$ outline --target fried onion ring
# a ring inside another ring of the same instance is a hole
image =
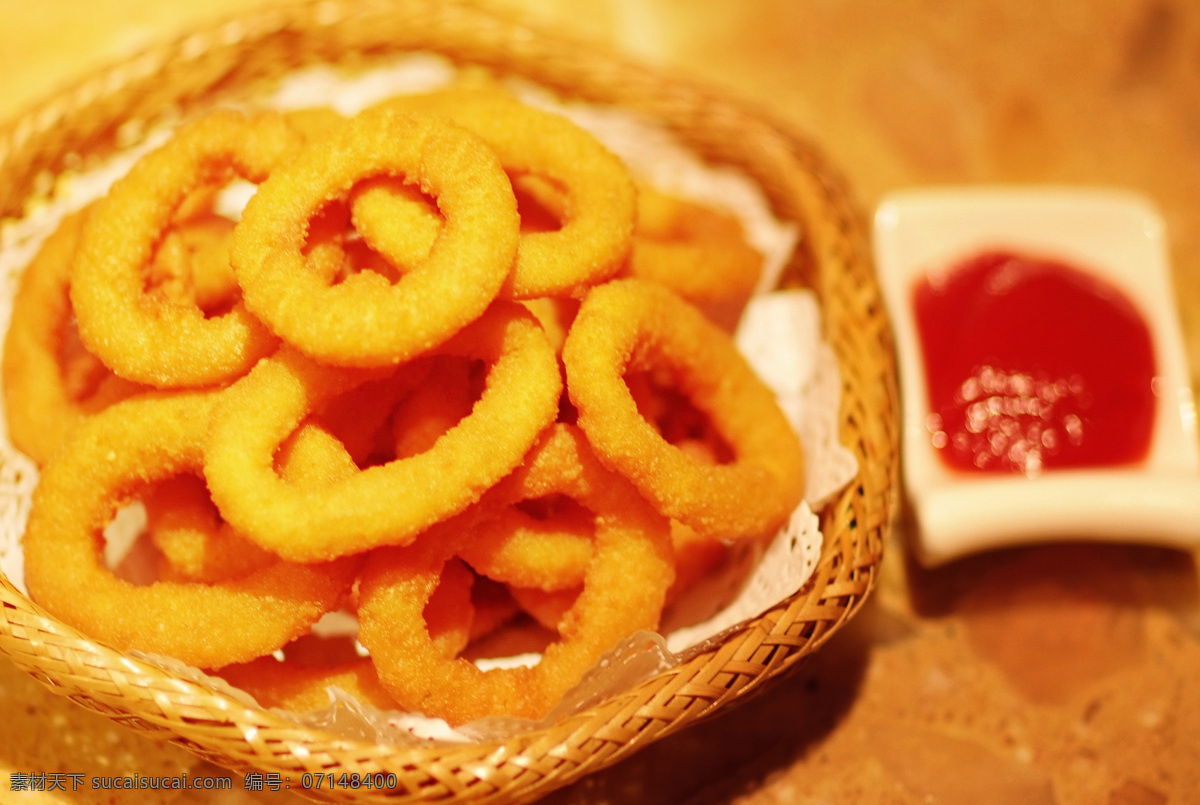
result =
[[[477,138],[456,126],[434,119],[408,117],[384,110],[363,114],[302,151],[292,163],[269,178],[250,201],[235,232],[232,259],[247,307],[265,320],[279,337],[314,358],[337,365],[370,367],[398,364],[438,346],[482,313],[494,299],[510,269],[516,252],[519,222],[511,186],[494,154]],[[395,176],[420,187],[435,198],[446,222],[428,257],[392,285],[378,273],[367,271],[351,275],[335,286],[307,268],[302,249],[310,220],[334,199],[346,198],[356,183],[378,176]]]
[[[239,291],[229,258],[229,248],[234,222],[222,216],[210,213],[189,218],[174,225],[165,233],[155,253],[148,271],[147,286],[161,293],[166,301],[183,305],[193,305],[209,316],[225,311],[236,302]]]
[[[451,356],[440,356],[422,384],[405,397],[391,412],[390,428],[394,458],[406,458],[428,451],[441,436],[469,415],[480,394],[472,360]]]
[[[757,286],[764,262],[763,255],[747,242],[739,219],[725,211],[671,195],[648,185],[641,185],[637,192],[637,211],[628,258],[615,276],[639,278],[664,285],[688,301],[704,309],[711,317],[732,315],[734,320]],[[557,185],[532,174],[510,176],[517,197],[523,230],[553,231],[558,229],[569,208],[569,199]]]
[[[144,498],[149,536],[161,553],[166,564],[160,574],[167,579],[215,583],[241,576],[275,561],[275,557],[238,535],[223,522],[209,495],[202,479],[195,475],[178,475],[154,485]]]
[[[395,709],[395,702],[380,683],[371,660],[364,658],[327,665],[305,665],[289,659],[278,660],[273,656],[265,656],[246,663],[233,665],[221,669],[215,673],[230,684],[247,692],[263,707],[280,708],[297,714],[323,709],[331,704],[330,688],[338,688],[359,701],[383,710]]]
[[[260,363],[250,374],[229,388],[215,412],[205,464],[205,477],[222,515],[250,539],[282,556],[297,561],[317,561],[385,545],[410,543],[422,529],[465,509],[518,464],[544,427],[556,417],[562,384],[557,361],[543,331],[530,314],[516,303],[501,303],[441,347],[437,352],[482,360],[490,366],[482,395],[469,414],[423,453],[371,467],[313,493],[280,479],[272,461],[277,446],[324,400],[359,383],[367,376],[314,363],[290,349]]]
[[[574,506],[558,506],[549,516],[539,517],[525,511],[515,504],[503,507],[494,517],[484,519],[476,528],[469,543],[460,551],[460,555],[479,573],[493,580],[518,587],[553,591],[578,587],[583,581],[593,548],[593,524],[591,515],[584,509]]]
[[[89,208],[68,216],[50,236],[25,271],[13,301],[12,316],[4,344],[3,367],[3,389],[8,435],[13,445],[40,465],[45,464],[77,425],[88,415],[146,388],[113,376],[94,356],[80,348],[71,327],[72,313],[69,297],[70,269]]]
[[[582,589],[582,583],[573,587],[550,591],[538,588],[531,588],[514,586],[509,588],[510,593],[521,609],[543,627],[555,632],[559,631],[567,614],[577,599]]]
[[[444,564],[438,586],[426,604],[423,617],[428,632],[441,655],[447,658],[455,658],[465,650],[472,637],[474,610],[471,593],[476,576],[460,559],[452,558]]]
[[[427,258],[444,225],[444,219],[436,206],[419,188],[394,177],[386,176],[369,179],[355,187],[349,199],[353,228],[374,252],[387,255],[396,270],[402,273],[419,265]]]
[[[425,393],[431,382],[436,383],[438,379],[429,377],[435,370],[435,361],[429,358],[418,358],[387,377],[368,381],[346,393],[336,397],[318,411],[316,417],[343,445],[357,466],[362,467],[383,462],[395,457],[391,424],[398,406],[407,405],[412,398]]]
[[[746,241],[737,218],[706,206],[674,197],[646,186],[639,189],[637,220],[629,261],[620,274],[660,283],[691,303],[703,306],[719,303],[744,304],[754,291],[762,270],[763,256]]]
[[[591,290],[581,306],[562,349],[570,397],[578,413],[578,422],[603,463],[627,478],[664,514],[683,522],[705,536],[728,539],[753,537],[778,530],[800,502],[804,485],[804,457],[801,445],[771,392],[733,345],[732,340],[695,309],[663,287],[639,280],[616,280]],[[640,413],[624,377],[629,371],[663,369],[670,371],[682,394],[699,410],[710,416],[714,428],[735,453],[731,462],[713,465],[670,443]]]
[[[33,505],[24,538],[26,583],[34,599],[61,620],[121,650],[133,649],[170,656],[198,667],[217,667],[249,660],[274,651],[308,630],[324,613],[340,605],[352,583],[358,560],[308,565],[279,561],[219,585],[162,581],[140,587],[121,580],[104,566],[101,551],[104,530],[120,505],[152,483],[199,470],[216,392],[182,392],[174,394],[142,396],[114,405],[81,424],[71,441],[45,469],[33,495]]]
[[[608,279],[618,270],[628,252],[636,205],[636,191],[625,165],[586,131],[562,116],[529,106],[497,91],[459,88],[418,95],[401,95],[384,102],[384,108],[446,117],[482,138],[498,155],[505,170],[513,177],[530,174],[547,179],[561,187],[566,196],[561,227],[553,231],[525,232],[521,236],[513,269],[500,293],[502,298],[527,299],[545,296],[580,296],[588,285]],[[371,205],[354,210],[355,219],[365,224],[389,214],[395,206],[378,194],[367,200]],[[382,228],[376,224],[369,227],[373,232]]]
[[[396,704],[379,680],[370,658],[331,659],[326,656],[305,658],[302,651],[296,651],[298,658],[293,658],[293,646],[284,647],[282,660],[269,656],[219,669],[216,674],[231,684],[251,694],[262,706],[285,709],[294,712],[308,712],[328,707],[332,700],[329,689],[337,688],[361,702],[383,710],[395,710]],[[459,561],[451,560],[444,569],[440,583],[426,606],[424,616],[434,641],[446,657],[456,657],[476,635],[474,623],[475,605],[472,601],[473,574]],[[330,651],[313,646],[308,653]]]
[[[201,478],[196,475],[180,475],[154,485],[144,499],[149,535],[166,562],[163,572],[168,579],[214,583],[238,577],[274,561],[277,557],[243,537],[222,519]],[[313,487],[349,476],[358,469],[353,457],[342,441],[317,422],[308,421],[282,445],[276,459],[281,477],[290,482]]]
[[[444,564],[466,538],[463,529],[439,529],[407,547],[381,549],[370,556],[359,579],[359,639],[370,652],[382,683],[402,706],[458,724],[489,715],[506,714],[535,719],[545,715],[586,670],[621,639],[640,629],[655,629],[673,573],[668,523],[631,486],[596,462],[581,432],[571,426],[557,425],[549,429],[521,466],[501,484],[500,495],[535,498],[564,493],[595,512],[595,551],[587,569],[583,590],[560,622],[560,639],[549,646],[536,666],[483,671],[464,658],[446,659],[431,639],[421,616],[426,603],[437,588]]]
[[[245,373],[256,361],[274,349],[277,341],[267,328],[239,302],[226,313],[209,318],[194,304],[172,304],[146,295],[144,266],[148,264],[159,239],[193,188],[214,183],[231,171],[251,182],[259,182],[295,153],[303,140],[278,114],[264,114],[251,118],[229,111],[218,111],[182,126],[166,144],[142,157],[126,175],[116,182],[88,219],[71,277],[71,297],[83,343],[119,376],[158,387],[195,387],[220,383]]]

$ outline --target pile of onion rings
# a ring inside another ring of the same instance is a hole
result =
[[[66,219],[27,268],[4,347],[4,398],[10,437],[41,469],[24,541],[26,584],[33,598],[59,619],[117,648],[166,655],[227,678],[269,706],[316,709],[332,684],[376,707],[424,713],[456,725],[493,715],[541,719],[622,637],[657,628],[665,605],[721,561],[730,541],[773,537],[801,501],[806,471],[800,440],[711,310],[743,304],[757,281],[761,260],[727,216],[637,183],[622,162],[579,126],[489,87],[394,98],[349,119],[324,108],[291,113],[214,111],[185,124],[88,208]],[[103,559],[110,523],[131,503],[145,508],[145,525],[132,550],[150,558],[152,579],[135,579]],[[518,633],[533,640],[540,658],[533,666],[485,670],[475,662],[490,639]],[[312,651],[315,623],[333,612],[357,622],[352,650]],[[238,220],[221,213],[222,190],[236,180],[255,187]]]

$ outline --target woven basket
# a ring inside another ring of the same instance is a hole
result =
[[[0,574],[0,647],[19,666],[60,694],[127,726],[160,737],[230,769],[279,772],[295,781],[305,772],[393,773],[400,784],[394,790],[323,788],[307,795],[329,801],[527,802],[619,760],[655,740],[737,705],[785,675],[826,642],[855,614],[873,587],[898,498],[898,402],[891,336],[870,261],[864,223],[841,178],[811,144],[777,120],[702,87],[529,28],[519,22],[451,0],[320,1],[259,12],[201,31],[117,65],[63,92],[0,131],[0,217],[21,218],[57,175],[87,157],[117,153],[158,123],[198,106],[263,85],[288,71],[314,63],[364,64],[421,50],[536,82],[564,96],[636,110],[671,130],[707,160],[736,167],[761,184],[778,217],[799,222],[804,235],[785,282],[813,287],[822,302],[826,338],[839,358],[843,383],[840,439],[858,457],[858,476],[820,513],[825,542],[818,569],[803,590],[678,666],[549,727],[495,742],[396,747],[351,740],[294,722],[90,640],[41,610]]]

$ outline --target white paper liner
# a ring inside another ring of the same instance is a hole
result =
[[[815,295],[806,290],[788,290],[761,294],[750,301],[735,334],[736,344],[759,375],[774,391],[784,413],[800,436],[806,452],[806,501],[817,510],[834,495],[858,471],[855,456],[838,441],[838,406],[841,390],[840,371],[832,347],[822,340],[819,308]],[[780,345],[804,345],[797,349],[780,349]]]
[[[808,582],[823,545],[815,510],[854,477],[858,468],[852,454],[837,442],[837,420],[841,389],[839,369],[831,348],[821,340],[818,303],[809,291],[773,291],[754,298],[737,329],[737,344],[780,399],[780,404],[801,437],[806,453],[806,498],[783,530],[766,546],[738,543],[722,571],[712,574],[663,615],[665,636],[643,632],[633,635],[604,657],[547,717],[547,723],[587,707],[679,662],[688,652],[792,595]],[[525,99],[568,115],[627,161],[636,177],[657,188],[728,210],[740,219],[751,243],[765,256],[762,289],[773,289],[800,235],[795,225],[776,220],[758,186],[734,170],[709,166],[688,153],[668,133],[623,110],[559,103],[541,90],[520,82],[516,88]],[[348,116],[393,94],[437,88],[454,79],[454,67],[441,57],[425,54],[402,59],[394,65],[351,76],[324,66],[292,73],[269,100],[253,105],[287,109],[329,104]],[[6,333],[19,274],[64,216],[99,197],[143,153],[166,139],[169,130],[152,132],[142,143],[84,174],[60,176],[55,199],[0,227],[0,329]],[[494,738],[537,727],[537,723],[516,719],[489,719],[452,730],[444,721],[416,714],[381,712],[331,688],[329,709],[310,714],[285,714],[301,724],[326,728],[346,737],[400,745],[438,741],[459,742]],[[21,539],[38,473],[34,464],[9,445],[5,420],[0,415],[0,568],[16,587],[25,590]],[[222,681],[172,659],[129,653],[252,705],[253,698]],[[142,528],[136,509],[106,532],[112,543],[107,552],[110,563]],[[352,629],[352,620],[330,628]]]

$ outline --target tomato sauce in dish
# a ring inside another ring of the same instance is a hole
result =
[[[913,307],[924,358],[929,403],[928,428],[934,448],[948,466],[958,470],[1025,474],[1032,477],[1046,470],[1134,464],[1147,456],[1154,427],[1156,367],[1151,333],[1139,311],[1119,290],[1090,273],[1060,261],[1005,251],[989,251],[972,256],[946,270],[925,276],[914,288]]]

